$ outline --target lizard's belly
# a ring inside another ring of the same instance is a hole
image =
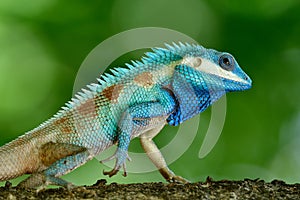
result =
[[[134,123],[133,132],[131,136],[132,139],[136,137],[138,137],[148,131],[153,129],[157,127],[160,127],[166,124],[167,115],[162,117],[157,117],[150,119],[140,119],[134,120]]]

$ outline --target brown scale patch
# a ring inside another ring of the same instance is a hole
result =
[[[56,120],[55,119],[54,125],[58,126],[65,123],[68,119],[67,117],[63,117],[61,118],[60,118]]]
[[[140,74],[135,77],[134,80],[137,84],[145,87],[149,87],[153,85],[154,81],[153,80],[153,75],[149,72],[144,72]]]
[[[70,117],[71,116],[66,116],[58,119],[54,122],[54,126],[58,127],[62,132],[62,133],[66,134],[70,134],[74,133],[73,122]]]
[[[94,98],[90,99],[86,100],[87,101],[83,103],[77,108],[78,110],[78,112],[80,115],[87,116],[97,117],[97,107],[98,107],[95,103]]]
[[[74,131],[70,126],[66,125],[62,127],[61,130],[64,134],[70,134],[74,133]]]
[[[49,166],[53,164],[56,161],[68,156],[71,156],[77,154],[86,150],[85,148],[78,146],[70,144],[48,142],[40,147],[39,152],[39,156],[41,161],[45,166]]]
[[[118,98],[120,94],[124,87],[123,85],[113,85],[111,86],[106,88],[101,92],[101,96],[102,95],[110,101],[117,101]]]

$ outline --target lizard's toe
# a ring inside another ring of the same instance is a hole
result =
[[[114,169],[110,171],[103,171],[104,176],[105,175],[109,175],[107,176],[111,177],[117,174],[119,170],[118,169]]]
[[[164,167],[164,168],[159,169],[159,171],[166,180],[171,183],[188,183],[191,182],[186,179],[180,176],[175,175],[168,167]]]
[[[127,152],[123,150],[118,148],[116,152],[111,156],[105,159],[100,161],[102,163],[115,159],[116,159],[116,162],[114,167],[115,168],[110,171],[103,171],[103,174],[108,176],[111,177],[117,174],[121,167],[123,167],[123,176],[127,177],[126,166],[126,160],[127,158],[130,162],[131,160],[131,158],[129,157]]]

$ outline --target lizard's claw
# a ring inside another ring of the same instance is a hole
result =
[[[103,174],[105,175],[109,175],[107,176],[111,177],[117,174],[120,168],[120,167],[119,165],[116,169],[116,165],[115,168],[110,171],[104,171],[103,169]],[[127,175],[126,166],[125,162],[122,166],[123,166],[123,176],[126,177]]]
[[[113,159],[116,159],[116,163],[114,167],[111,171],[103,171],[103,174],[108,176],[111,177],[117,174],[121,167],[122,165],[123,169],[123,176],[126,177],[127,175],[126,168],[126,164],[125,162],[127,158],[130,162],[131,160],[132,159],[128,156],[127,152],[123,151],[118,149],[115,154],[105,159],[100,161],[102,163],[109,161]]]
[[[186,179],[180,176],[174,176],[169,179],[167,181],[171,183],[183,183],[184,184],[189,183],[191,182]]]

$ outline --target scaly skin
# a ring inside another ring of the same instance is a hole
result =
[[[0,148],[0,181],[8,180],[24,174],[33,174],[28,178],[20,183],[19,187],[43,187],[49,184],[71,187],[73,185],[59,178],[59,177],[73,170],[114,144],[118,147],[114,155],[102,162],[116,158],[115,166],[111,171],[103,173],[111,177],[116,174],[120,168],[124,166],[124,175],[126,175],[125,162],[128,157],[127,152],[130,140],[136,137],[140,137],[141,144],[147,154],[167,181],[187,182],[184,178],[175,175],[168,167],[161,153],[152,140],[166,124],[175,126],[200,113],[227,92],[245,90],[251,88],[251,80],[241,69],[233,57],[227,53],[221,53],[211,49],[205,49],[200,45],[178,44],[180,45],[169,46],[165,49],[155,48],[152,52],[146,53],[147,57],[142,57],[142,62],[136,61],[131,65],[127,64],[127,68],[115,68],[108,74],[102,75],[97,84],[88,85],[89,90],[83,89],[55,115],[50,119],[31,131]]]

